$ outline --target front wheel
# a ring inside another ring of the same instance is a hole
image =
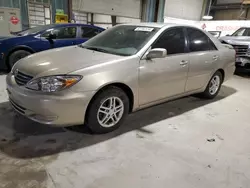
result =
[[[9,57],[8,67],[10,71],[11,69],[17,61],[31,54],[29,51],[23,50],[16,50],[18,51],[14,51]]]
[[[215,98],[218,94],[220,90],[222,84],[223,78],[222,74],[220,73],[222,72],[217,71],[212,77],[209,82],[207,86],[205,91],[202,93],[202,97],[209,99],[211,99]]]
[[[86,118],[86,125],[95,133],[107,133],[112,131],[116,129],[120,126],[127,115],[129,111],[129,100],[127,96],[124,92],[124,91],[119,88],[115,87],[110,87],[95,96],[89,107],[88,112]]]

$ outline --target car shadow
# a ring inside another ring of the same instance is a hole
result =
[[[9,73],[6,71],[0,71],[0,76],[3,75],[7,75]]]
[[[145,127],[151,124],[164,120],[166,120],[171,117],[177,116],[192,110],[224,99],[237,92],[235,89],[223,85],[220,94],[214,100],[204,100],[193,97],[187,97],[166,103],[139,111],[130,115],[123,125],[117,130],[108,134],[98,135],[92,135],[87,129],[82,126],[77,126],[69,128],[57,128],[39,124],[29,120],[24,117],[14,113],[8,102],[0,103],[0,151],[11,157],[25,159],[30,158],[34,158],[53,155],[63,152],[72,151],[100,143],[131,131],[143,132],[145,134],[154,134]]]
[[[235,75],[246,78],[250,78],[250,71],[238,70],[236,68]]]

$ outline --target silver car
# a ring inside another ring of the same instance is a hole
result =
[[[229,35],[222,37],[219,39],[222,43],[232,45],[236,52],[236,68],[240,70],[246,71],[250,71],[250,28],[244,27],[239,29],[231,35]]]
[[[232,76],[235,70],[235,51],[228,45],[223,45],[215,38],[199,29],[188,26],[165,24],[142,23],[140,24],[129,24],[116,26],[104,32],[85,43],[78,46],[68,47],[46,51],[32,55],[20,60],[13,68],[7,77],[7,86],[10,102],[15,110],[25,116],[40,123],[61,126],[67,126],[79,124],[84,124],[96,133],[104,133],[112,131],[121,125],[128,113],[170,100],[197,93],[206,98],[213,99],[218,93],[222,83]]]

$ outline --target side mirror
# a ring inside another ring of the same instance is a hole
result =
[[[167,55],[167,50],[163,48],[154,48],[156,49],[151,49],[146,56],[147,59],[162,58],[166,57]]]
[[[50,40],[56,39],[56,35],[51,33],[51,34],[48,35],[50,36],[46,37],[49,41]]]

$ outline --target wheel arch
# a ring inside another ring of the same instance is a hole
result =
[[[224,82],[225,76],[225,71],[221,68],[219,69],[215,72],[219,71],[222,75],[222,84]]]
[[[9,67],[9,58],[12,53],[19,50],[25,50],[31,53],[35,53],[37,51],[35,51],[31,48],[27,46],[23,45],[19,45],[21,46],[17,46],[8,51],[7,56],[6,54],[6,59],[5,63],[8,69]]]
[[[89,108],[92,103],[97,95],[107,89],[111,87],[115,87],[119,88],[128,96],[129,100],[129,112],[132,112],[133,111],[134,103],[134,94],[131,88],[127,85],[123,83],[119,82],[115,82],[113,83],[109,83],[99,88],[90,101],[87,107],[85,118],[87,117],[89,110]]]

